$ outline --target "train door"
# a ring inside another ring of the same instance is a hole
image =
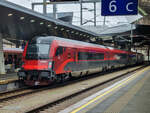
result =
[[[67,52],[67,67],[66,65],[65,69],[70,72],[76,71],[77,67],[77,62],[76,64],[77,59],[76,55],[77,53],[77,49],[73,48],[68,48],[66,54]]]
[[[65,70],[70,71],[68,70],[72,70],[72,66],[74,66],[74,62],[76,61],[76,49],[72,48],[60,47],[58,47],[56,51],[54,62],[54,70],[56,73],[57,74],[64,73],[64,71],[65,66],[68,65],[68,64],[69,62],[69,66],[67,66],[67,70],[66,68]]]

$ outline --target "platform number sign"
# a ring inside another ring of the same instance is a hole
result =
[[[138,13],[138,0],[102,0],[102,5],[101,10],[102,8],[101,13],[102,11],[102,16],[108,16],[123,15],[137,15]]]

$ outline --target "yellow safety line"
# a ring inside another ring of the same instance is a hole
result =
[[[137,73],[133,74],[133,75],[123,82],[112,88],[108,91],[107,91],[104,93],[96,97],[87,103],[76,109],[71,112],[71,113],[75,113],[79,111],[87,106],[92,103],[104,96],[112,92],[123,85],[126,85],[124,84],[128,83],[135,78],[136,78],[136,76],[140,75],[142,73],[146,70],[150,68],[149,67],[147,68],[146,68],[142,70]]]

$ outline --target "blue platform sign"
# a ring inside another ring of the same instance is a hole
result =
[[[123,15],[137,15],[138,13],[138,0],[102,0],[102,8],[101,13],[102,11],[102,16],[108,16]]]

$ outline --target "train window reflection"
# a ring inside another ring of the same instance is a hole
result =
[[[49,58],[49,54],[50,46],[49,44],[30,44],[32,45],[28,45],[26,57],[26,59],[48,59]]]
[[[104,59],[104,53],[100,53],[88,52],[79,52],[78,55],[78,60],[100,60]]]
[[[63,53],[63,47],[61,47],[59,46],[56,51],[56,56],[57,56]]]

